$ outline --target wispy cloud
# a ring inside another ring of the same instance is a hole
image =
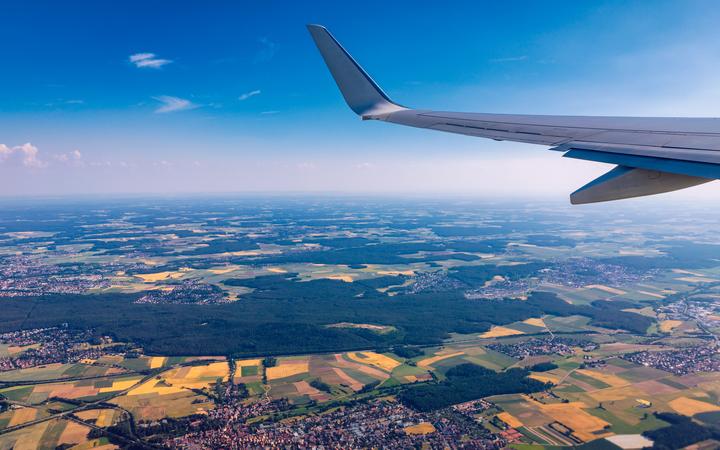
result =
[[[255,63],[266,62],[271,60],[277,52],[279,46],[274,42],[265,37],[258,39],[261,47],[255,57]]]
[[[495,63],[517,62],[527,60],[528,57],[525,55],[521,55],[519,56],[515,56],[496,58],[490,60],[490,62]]]
[[[153,53],[137,53],[129,56],[129,61],[137,67],[140,68],[152,68],[157,69],[162,67],[173,62],[172,60],[164,59],[156,57],[157,55]]]
[[[277,114],[280,112],[277,110],[266,110],[268,111],[263,111],[259,114],[264,115],[272,115]]]
[[[200,106],[193,103],[189,100],[177,97],[169,96],[158,96],[153,98],[162,104],[155,111],[155,113],[166,113],[194,109]]]
[[[254,96],[260,95],[261,94],[261,90],[255,90],[241,94],[238,98],[241,102],[242,101],[246,100]]]
[[[39,158],[39,149],[30,143],[26,143],[22,145],[10,147],[4,144],[0,144],[0,164],[3,163],[18,164],[30,168],[44,168],[47,164]]]

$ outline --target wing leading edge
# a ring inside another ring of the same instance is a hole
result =
[[[615,164],[615,168],[571,194],[571,204],[581,204],[643,196],[673,191],[705,183],[720,178],[720,118],[657,118],[527,115],[447,112],[410,109],[393,102],[330,33],[321,25],[308,25],[308,29],[349,107],[364,120],[378,120],[403,125],[491,139],[544,145],[565,153],[565,157]]]

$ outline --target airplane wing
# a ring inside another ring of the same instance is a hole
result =
[[[572,193],[570,199],[572,204],[591,203],[663,193],[698,185],[720,178],[720,118],[669,118],[568,116],[499,114],[451,112],[411,109],[393,102],[328,31],[320,25],[308,25],[309,31],[349,107],[364,120],[377,120],[404,125],[492,139],[544,145],[563,153],[564,157],[614,164],[615,168]]]

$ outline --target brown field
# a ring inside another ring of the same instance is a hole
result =
[[[340,368],[333,368],[334,373],[341,379],[344,384],[348,385],[353,391],[358,391],[363,388],[363,384],[359,382],[350,376]]]
[[[663,295],[648,291],[642,290],[637,292],[639,292],[639,293],[656,298],[660,299],[664,299],[665,297]]]
[[[479,336],[482,338],[490,338],[501,337],[524,334],[524,332],[510,328],[505,327],[501,326],[493,326],[490,331],[484,333]]]
[[[385,372],[369,366],[349,361],[343,358],[342,354],[335,354],[336,365],[340,367],[351,368],[357,370],[373,377],[380,380],[386,380],[390,376]]]
[[[435,356],[421,360],[417,364],[418,367],[427,368],[433,364],[439,361],[453,357],[459,356],[465,354],[465,352],[461,351],[459,352],[450,353],[444,354],[438,354]]]
[[[84,426],[72,421],[67,421],[65,428],[62,433],[59,440],[58,439],[57,445],[68,444],[78,444],[86,441],[90,428],[86,426]]]
[[[58,397],[70,399],[75,399],[83,397],[96,395],[96,394],[101,391],[93,386],[80,386],[76,387],[73,383],[65,383],[61,384],[47,384],[34,386],[33,393],[47,393],[47,397]]]
[[[10,427],[31,421],[35,419],[37,415],[37,410],[33,408],[29,408],[25,407],[14,411],[11,419],[8,424],[8,427]]]
[[[421,423],[414,425],[406,427],[405,430],[406,433],[412,435],[423,435],[432,433],[436,431],[435,427],[431,423],[427,422],[421,422]]]
[[[87,410],[76,413],[77,416],[83,420],[95,420],[95,425],[102,427],[107,427],[113,425],[116,413],[116,411],[112,409],[94,409],[92,410]]]
[[[523,423],[518,419],[512,415],[506,412],[502,412],[497,415],[497,417],[509,426],[513,428],[518,428],[523,426]]]
[[[390,372],[400,365],[401,363],[390,357],[373,352],[349,352],[347,354],[349,358],[363,364],[369,364],[385,371]]]
[[[659,328],[661,332],[668,333],[672,332],[675,328],[679,327],[683,322],[679,320],[664,320],[660,322],[660,324]]]
[[[266,375],[268,380],[273,380],[301,374],[309,372],[309,363],[306,359],[305,361],[284,361],[274,367],[266,368]]]
[[[313,400],[315,400],[319,402],[326,401],[330,398],[328,394],[321,391],[309,385],[307,381],[304,380],[293,383],[296,390],[300,395],[305,395],[309,396]]]
[[[2,435],[0,435],[0,449],[7,450],[28,450],[40,448],[40,440],[53,421],[47,421],[17,431]]]
[[[720,411],[720,406],[710,403],[685,397],[680,397],[669,402],[668,403],[672,409],[681,414],[688,416],[692,416],[699,413]]]
[[[181,417],[193,414],[205,414],[209,410],[214,408],[214,404],[206,398],[188,390],[171,394],[159,395],[155,394],[135,395],[126,395],[113,399],[111,402],[131,411],[134,416],[139,420],[159,420],[166,417]]]

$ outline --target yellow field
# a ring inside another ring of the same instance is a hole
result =
[[[412,276],[416,273],[412,270],[381,270],[376,272],[378,275],[387,276],[396,276],[401,275],[408,276]]]
[[[546,327],[546,325],[543,319],[541,318],[529,318],[522,322],[524,323],[535,326],[542,327]]]
[[[523,423],[518,419],[512,415],[506,412],[502,412],[497,415],[497,417],[509,426],[513,428],[518,428],[523,426]]]
[[[185,273],[181,271],[166,271],[164,272],[153,273],[147,274],[138,274],[134,275],[147,283],[160,281],[168,279],[176,279],[181,278]]]
[[[677,412],[684,415],[689,416],[700,413],[720,411],[720,406],[715,405],[710,403],[685,397],[680,397],[669,402],[668,401],[669,406]]]
[[[390,372],[400,365],[401,363],[392,358],[373,352],[359,352],[359,354],[354,352],[348,352],[348,357],[354,361],[375,366],[385,371]]]
[[[578,437],[585,441],[593,440],[601,436],[593,433],[603,429],[609,423],[584,411],[583,408],[587,407],[583,402],[572,402],[571,403],[541,404],[539,406],[542,412],[557,421],[573,429]]]
[[[484,333],[479,336],[482,338],[490,338],[501,337],[525,334],[521,331],[509,328],[500,326],[493,326],[490,331]]]
[[[529,377],[545,383],[549,382],[554,384],[558,384],[560,377],[547,373],[540,374],[536,373],[531,373]]]
[[[593,378],[611,386],[612,387],[618,387],[625,386],[629,384],[629,382],[616,375],[611,374],[607,373],[603,373],[598,371],[583,369],[577,369],[576,372],[589,377]]]
[[[127,393],[128,396],[132,396],[148,394],[167,395],[176,393],[181,392],[184,390],[182,386],[167,386],[159,383],[159,381],[155,379],[151,379],[138,387],[132,390]]]
[[[616,295],[622,295],[626,293],[625,291],[607,286],[594,284],[595,285],[588,285],[584,287],[587,289],[595,289],[600,290],[604,292]]]
[[[354,280],[352,276],[348,275],[335,274],[333,275],[327,275],[319,277],[320,278],[343,281],[348,283],[352,283]]]
[[[283,378],[309,372],[309,364],[307,361],[301,362],[286,363],[278,365],[279,366],[271,367],[266,369],[266,375],[268,380],[273,380]]]
[[[682,324],[683,322],[679,320],[665,320],[661,322],[659,328],[661,332],[667,333],[671,332],[676,328]]]
[[[202,378],[222,378],[225,382],[229,374],[229,365],[225,362],[216,362],[205,366],[198,366],[192,367],[188,373],[184,378],[187,379],[194,380]]]
[[[703,277],[681,277],[683,278],[678,278],[679,281],[682,281],[690,283],[706,283],[715,282],[719,280]]]
[[[406,433],[412,435],[423,435],[432,433],[436,431],[435,427],[431,423],[427,422],[422,422],[416,425],[406,427],[405,430]]]
[[[439,361],[449,358],[466,354],[462,351],[458,352],[438,355],[428,358],[422,360],[417,363],[417,366],[421,367],[426,368]]]
[[[229,375],[229,368],[227,362],[215,362],[204,366],[182,367],[171,370],[164,375],[160,381],[154,378],[131,390],[127,395],[131,396],[147,394],[167,395],[182,392],[188,389],[202,389],[208,387],[219,379],[226,382]]]
[[[142,378],[138,377],[133,379],[114,381],[111,387],[107,387],[99,388],[99,393],[118,391],[124,390],[129,388],[136,384],[136,383]]]
[[[229,273],[234,271],[238,269],[240,267],[238,266],[227,266],[227,267],[208,269],[209,272],[216,275],[221,275]]]
[[[167,358],[165,357],[152,357],[150,361],[150,369],[154,369],[162,367],[167,360]]]

